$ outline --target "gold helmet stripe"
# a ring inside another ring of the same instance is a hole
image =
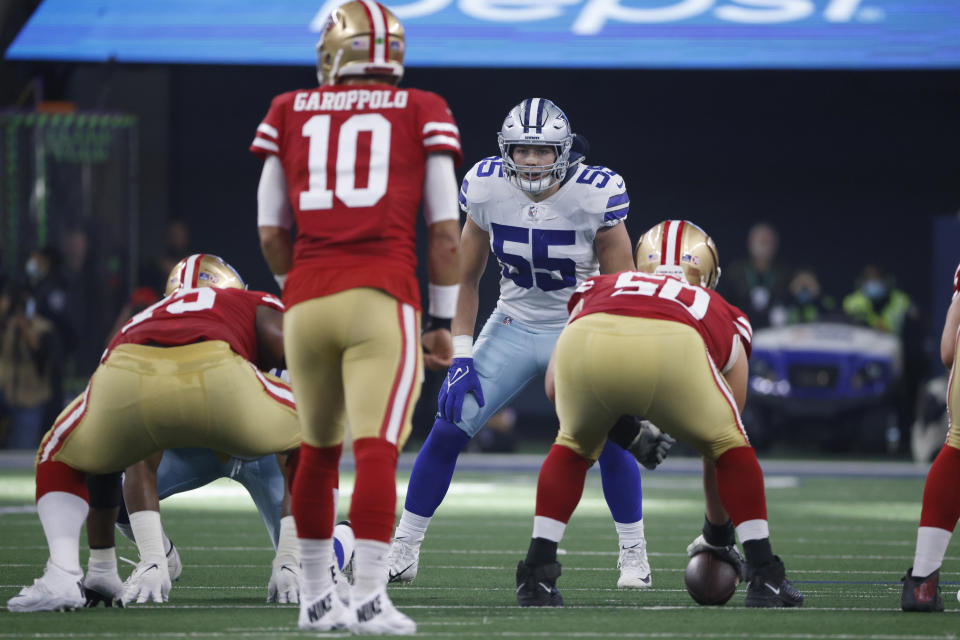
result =
[[[370,41],[370,62],[376,64],[386,64],[386,53],[388,45],[389,33],[386,27],[386,18],[380,5],[372,0],[360,0],[365,9],[371,28]]]

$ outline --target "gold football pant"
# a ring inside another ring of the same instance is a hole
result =
[[[729,449],[749,445],[731,390],[710,357],[698,332],[690,326],[677,322],[596,313],[580,318],[565,328],[557,342],[555,368],[557,408],[560,426],[556,442],[591,460],[598,459],[610,428],[622,414],[640,415],[651,421],[663,430],[695,447],[704,457],[714,460]]]
[[[44,438],[38,452],[38,463],[54,459],[86,473],[99,474],[120,471],[157,451],[180,447],[203,447],[243,457],[257,457],[298,448],[301,437],[291,388],[278,378],[263,373],[220,340],[175,347],[154,347],[128,344],[118,346],[95,371],[86,390],[63,411]]]
[[[413,306],[399,301],[380,290],[369,288],[356,288],[299,303],[286,311],[284,317],[284,340],[286,356],[301,422],[304,442],[315,447],[329,447],[342,443],[348,424],[354,440],[365,438],[383,438],[401,449],[411,430],[411,416],[420,392],[422,377],[422,358],[419,339],[419,314]]]
[[[947,403],[949,423],[948,432],[945,444],[956,449],[960,449],[960,429],[956,426],[955,422],[960,416],[960,375],[958,368],[960,365],[960,350],[956,350],[953,364],[949,378],[947,397]],[[958,334],[958,343],[960,343],[960,334]]]

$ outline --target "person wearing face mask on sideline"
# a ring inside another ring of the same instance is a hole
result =
[[[828,295],[824,295],[818,278],[815,272],[809,269],[800,269],[793,276],[788,287],[789,295],[785,308],[784,320],[787,325],[827,321],[839,313],[834,297]]]
[[[791,269],[780,261],[778,257],[779,236],[774,227],[767,222],[758,222],[750,228],[747,240],[748,258],[732,262],[729,270],[725,270],[720,292],[730,303],[746,312],[750,316],[754,331],[771,325],[778,326],[784,324],[784,305]]]

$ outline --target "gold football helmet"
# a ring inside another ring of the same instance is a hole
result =
[[[403,62],[405,47],[403,26],[390,10],[374,0],[352,0],[334,9],[326,21],[321,31],[321,40],[316,44],[317,58],[317,76],[320,84],[336,84],[340,77],[351,75],[378,75],[393,76],[399,81],[403,74]]]
[[[168,296],[182,289],[189,289],[202,287],[231,288],[245,289],[246,285],[240,275],[233,267],[217,256],[210,254],[194,254],[178,262],[171,271],[168,277],[164,297]]]
[[[716,287],[721,272],[718,261],[718,253],[715,243],[700,227],[690,221],[680,220],[666,220],[653,227],[643,234],[637,243],[635,255],[638,270],[649,273],[671,275],[685,280],[692,284],[712,289]]]

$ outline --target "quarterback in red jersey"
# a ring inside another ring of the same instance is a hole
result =
[[[182,261],[170,276],[182,278],[175,292],[132,318],[110,344],[84,393],[67,406],[41,442],[36,464],[37,508],[51,554],[44,575],[7,602],[8,610],[20,612],[75,608],[84,604],[79,561],[79,533],[89,510],[86,475],[116,473],[167,448],[204,447],[240,456],[258,456],[296,450],[301,441],[291,387],[258,369],[283,366],[282,303],[268,293],[248,291],[236,271],[216,256],[197,254]],[[170,587],[167,561],[160,538],[159,512],[155,509],[131,513],[131,522],[142,556],[131,580],[146,592],[131,594],[133,599],[163,601]]]
[[[453,361],[450,322],[456,310],[459,275],[459,218],[454,167],[462,159],[458,130],[444,99],[432,93],[396,86],[403,74],[404,28],[389,10],[373,0],[354,0],[332,10],[317,46],[319,87],[277,95],[257,131],[250,150],[264,161],[258,193],[258,226],[263,254],[283,290],[285,346],[303,432],[300,460],[293,486],[293,511],[301,544],[302,581],[299,624],[302,629],[329,630],[348,626],[357,633],[413,634],[416,624],[393,607],[386,593],[386,558],[395,513],[395,472],[397,456],[410,431],[412,412],[418,397],[424,359],[431,368],[443,369]],[[357,477],[349,515],[356,538],[354,577],[349,608],[336,597],[330,575],[339,458],[347,424],[352,432]],[[416,275],[416,216],[422,199],[428,231],[429,312],[422,340],[426,353],[422,357],[419,342],[419,287]],[[292,247],[290,229],[296,222],[296,239]]]
[[[581,284],[568,302],[572,318],[557,342],[547,380],[548,394],[555,397],[560,425],[558,436],[539,473],[533,535],[526,559],[517,566],[517,598],[522,606],[562,606],[562,598],[554,585],[561,572],[555,551],[582,493],[586,472],[600,454],[610,429],[622,414],[642,415],[673,436],[693,446],[703,457],[709,523],[721,524],[728,514],[745,549],[749,585],[745,605],[755,607],[801,606],[803,597],[786,578],[783,563],[771,551],[762,473],[739,416],[745,398],[751,331],[748,319],[713,290],[720,275],[715,244],[699,227],[687,221],[666,220],[649,230],[639,240],[635,257],[639,271],[593,277]],[[726,545],[699,538],[693,543],[707,549]],[[717,496],[721,505],[710,508]]]
[[[904,611],[938,612],[945,609],[939,590],[939,571],[953,532],[960,517],[960,493],[956,490],[960,484],[960,427],[955,423],[960,411],[960,385],[958,381],[958,341],[960,337],[960,264],[954,276],[953,299],[948,309],[941,337],[941,360],[950,371],[947,398],[949,424],[946,441],[929,470],[924,487],[921,516],[917,535],[914,561],[903,580],[901,606]]]

